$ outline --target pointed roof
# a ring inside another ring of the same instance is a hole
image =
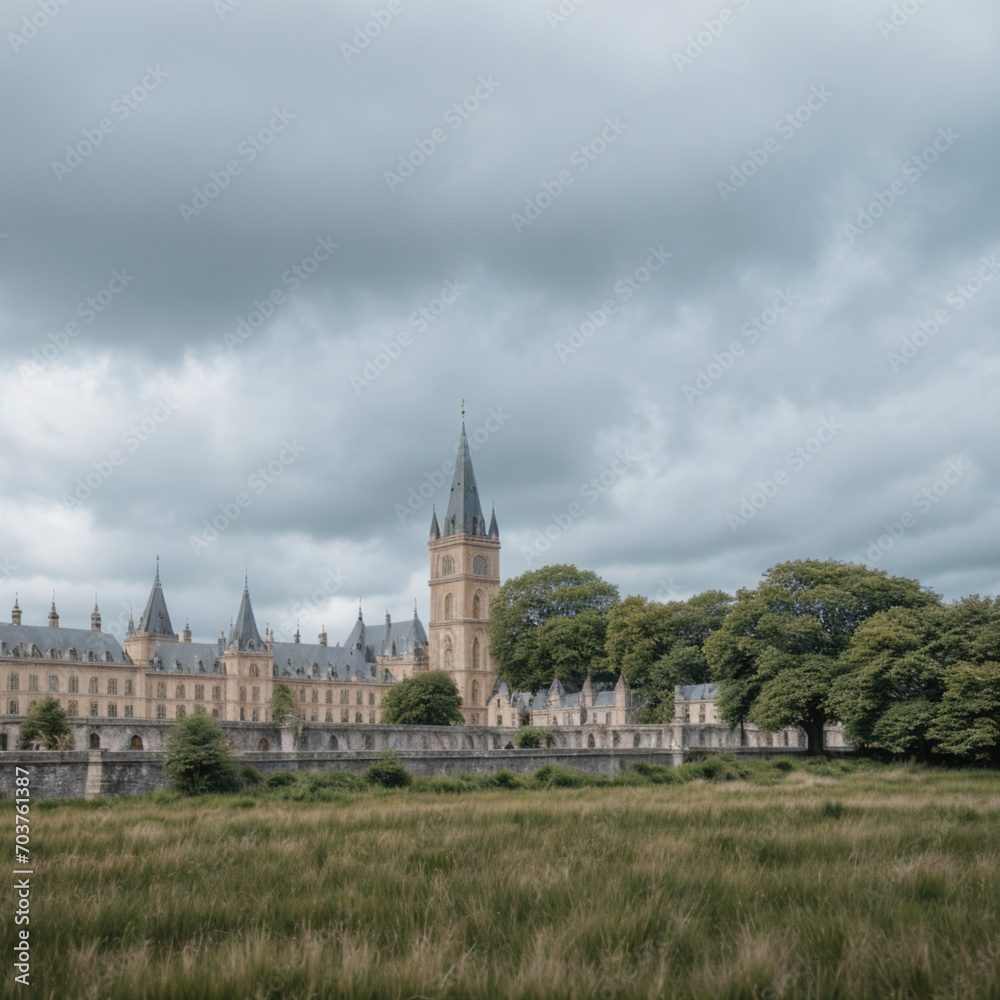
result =
[[[436,507],[432,507],[432,520],[430,528],[430,539],[433,540],[439,539],[441,535],[440,529],[436,515]]]
[[[258,632],[253,613],[248,588],[248,583],[245,576],[245,584],[240,606],[236,619],[231,628],[229,648],[239,650],[259,650],[266,647]]]
[[[159,577],[158,556],[156,572],[152,589],[144,611],[140,619],[138,630],[141,633],[176,638],[176,634],[173,632]]]
[[[472,465],[470,450],[463,418],[461,433],[443,534],[449,536],[461,533],[486,537],[487,532]]]
[[[499,533],[495,513],[495,509],[493,509],[491,515],[491,520],[488,531],[489,536],[499,538]]]

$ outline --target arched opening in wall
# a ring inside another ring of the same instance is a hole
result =
[[[595,748],[596,744],[594,734],[590,733],[592,734],[588,734],[587,743],[588,748]]]
[[[445,556],[442,561],[442,575],[446,576],[454,574],[454,562],[451,556]]]
[[[475,575],[485,576],[486,572],[486,562],[484,556],[475,556],[473,563],[473,571]]]
[[[335,734],[331,734],[329,738],[329,750],[339,750],[339,744],[337,736]]]
[[[366,750],[374,749],[374,737],[370,734],[365,734],[363,738],[363,745]]]
[[[633,746],[638,748],[641,744],[641,733],[636,732],[633,737]]]
[[[477,592],[473,598],[472,615],[473,619],[479,619],[482,617],[481,612],[481,595]]]
[[[454,594],[448,593],[445,598],[444,607],[444,620],[450,620],[454,618]]]
[[[99,735],[95,732],[90,734],[89,739],[89,749],[100,749],[100,739]]]
[[[258,743],[258,751],[269,751],[270,747],[269,740],[266,738],[261,738]]]
[[[479,639],[475,638],[473,643],[472,656],[472,669],[477,672],[480,668],[480,646]],[[474,700],[472,704],[478,704],[478,700]],[[477,682],[473,683],[477,688],[478,686]]]
[[[473,680],[471,686],[471,704],[477,706],[479,705],[480,695],[480,686],[478,680]],[[478,655],[478,639],[475,645],[474,643],[474,656]]]
[[[133,735],[131,739],[130,749],[136,751],[142,751],[144,747],[142,738],[138,735]]]
[[[0,735],[0,751],[6,751],[8,748],[8,736],[5,732]]]
[[[452,671],[454,666],[453,659],[453,649],[451,637],[447,636],[445,639],[444,648],[444,670],[448,671]]]

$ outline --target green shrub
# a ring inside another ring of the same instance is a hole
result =
[[[279,771],[271,774],[265,779],[265,783],[268,788],[279,788],[289,786],[293,784],[297,781],[298,776],[295,772],[289,771]]]
[[[581,771],[559,765],[546,765],[534,773],[533,781],[542,787],[579,787],[595,783],[590,776]]]
[[[678,776],[675,768],[658,765],[647,762],[638,762],[633,766],[632,770],[637,774],[645,778],[654,783],[661,784],[673,783],[678,781]]]
[[[258,788],[263,782],[263,775],[256,767],[247,764],[242,766],[239,773],[240,781],[243,788]]]
[[[399,788],[409,786],[412,782],[412,776],[396,758],[394,752],[386,749],[381,755],[380,759],[372,764],[366,771],[364,775],[365,781],[372,785],[376,785],[387,788]]]
[[[533,749],[553,746],[554,737],[550,729],[528,725],[521,727],[514,736],[513,742],[515,747],[523,749]]]
[[[524,777],[508,770],[504,769],[492,774],[482,776],[482,787],[490,788],[513,789],[519,789],[527,787],[527,782]]]
[[[220,722],[199,707],[192,715],[173,724],[166,736],[163,768],[176,788],[187,795],[236,791],[240,783],[233,757]]]

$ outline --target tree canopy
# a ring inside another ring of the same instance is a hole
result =
[[[463,718],[460,708],[462,703],[460,692],[451,677],[443,671],[434,671],[415,675],[392,686],[382,698],[382,722],[387,724],[440,725],[462,724]]]
[[[589,671],[604,669],[605,624],[608,611],[618,603],[618,589],[590,570],[580,570],[571,565],[554,565],[527,572],[506,582],[490,605],[490,651],[498,665],[500,677],[517,690],[536,690],[551,683],[554,677],[565,679],[582,679]]]
[[[858,626],[873,615],[897,607],[918,609],[940,604],[940,597],[921,588],[917,580],[888,576],[885,572],[854,564],[812,560],[780,563],[766,572],[758,588],[739,591],[735,607],[719,629],[705,641],[704,651],[713,679],[720,682],[718,705],[721,717],[732,725],[750,721],[769,731],[796,724],[806,731],[811,753],[822,750],[823,724],[839,717],[833,690],[836,679],[848,668],[841,658]]]
[[[47,696],[33,702],[28,709],[20,730],[20,748],[26,748],[37,741],[41,742],[42,747],[47,750],[57,750],[72,749],[72,736],[66,713],[57,698]]]
[[[165,741],[164,769],[176,787],[188,794],[232,791],[240,786],[231,750],[227,744],[224,732],[218,720],[209,716],[200,705],[192,715],[174,724],[168,732]]]

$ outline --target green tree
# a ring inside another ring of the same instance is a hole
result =
[[[283,683],[279,683],[274,686],[270,703],[273,720],[278,721],[285,715],[295,715],[295,703],[291,689]]]
[[[72,749],[73,744],[71,731],[65,711],[57,699],[49,696],[34,701],[28,709],[20,730],[20,747],[23,749],[40,740],[45,750],[61,750]]]
[[[451,677],[443,671],[434,671],[415,675],[392,686],[382,698],[382,722],[388,724],[433,725],[442,726],[463,723],[463,717],[460,710],[462,702],[460,692]]]
[[[856,564],[810,560],[778,564],[767,571],[757,589],[739,591],[735,606],[719,630],[706,640],[704,650],[713,678],[721,683],[718,702],[721,717],[733,726],[748,720],[769,731],[796,724],[806,730],[811,754],[823,751],[823,725],[838,718],[833,696],[834,681],[847,669],[841,659],[856,628],[868,617],[895,606],[921,608],[940,603],[939,596],[922,589],[917,580],[897,577]]]
[[[571,565],[554,565],[527,572],[506,582],[490,605],[490,651],[498,665],[500,677],[516,690],[534,690],[549,685],[554,677],[583,677],[590,669],[602,669],[601,622],[618,600],[618,589],[590,570],[580,570]]]
[[[218,720],[207,715],[202,707],[198,706],[193,714],[173,725],[166,736],[164,768],[173,785],[186,794],[233,791],[239,787],[239,780],[231,751],[227,744],[224,732]]]
[[[992,660],[979,663],[958,662],[949,666],[945,674],[945,688],[938,714],[929,731],[930,737],[936,740],[935,750],[970,763],[988,764],[995,767],[1000,765],[1000,663]]]
[[[608,616],[606,648],[608,669],[623,674],[636,695],[646,703],[645,721],[666,721],[672,716],[674,685],[702,683],[709,679],[709,670],[702,648],[706,639],[719,628],[733,606],[733,597],[720,591],[709,591],[684,601],[674,601],[663,604],[632,595],[611,609]]]

